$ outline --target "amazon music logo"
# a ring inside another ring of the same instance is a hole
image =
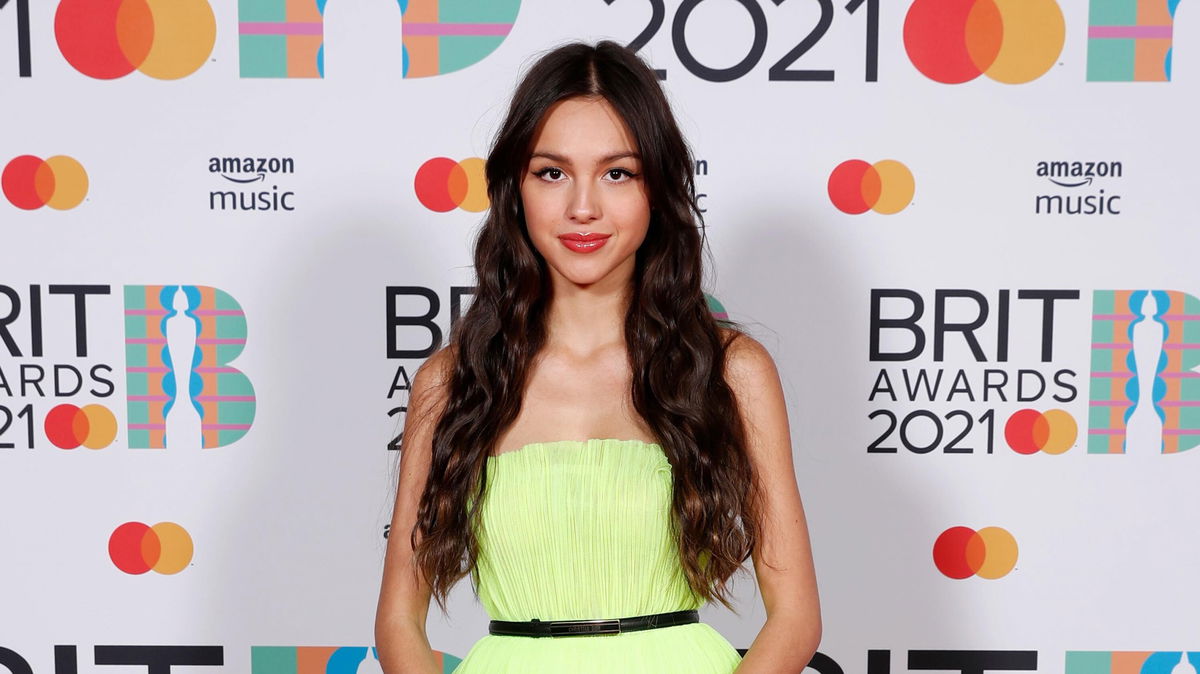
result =
[[[1113,192],[1112,181],[1123,178],[1123,166],[1121,161],[1038,161],[1034,172],[1040,186],[1035,197],[1035,215],[1120,215],[1122,211],[1121,196]]]
[[[295,163],[292,157],[246,157],[211,157],[208,161],[208,174],[222,179],[221,188],[210,191],[208,199],[209,210],[220,211],[296,211],[294,203],[295,192],[282,189],[278,183],[295,173]]]

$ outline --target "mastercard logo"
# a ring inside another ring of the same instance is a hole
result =
[[[88,191],[88,176],[82,165],[72,157],[61,155],[44,160],[31,155],[22,155],[11,160],[0,175],[0,187],[10,203],[19,208],[33,210],[46,206],[59,210],[73,209],[82,202]]]
[[[828,181],[828,192],[833,205],[846,214],[860,214],[870,210],[883,214],[894,214],[904,209],[911,203],[915,188],[914,176],[903,163],[895,160],[884,160],[871,164],[856,159],[843,162],[833,169]]]
[[[156,79],[178,79],[191,74],[201,67],[210,56],[216,37],[216,21],[208,0],[61,0],[55,16],[55,36],[64,58],[79,72],[97,79],[116,79],[137,70]]]
[[[152,526],[137,522],[128,522],[118,527],[111,535],[108,546],[110,558],[117,568],[128,574],[139,575],[151,570],[167,575],[179,573],[190,564],[194,553],[193,542],[188,532],[180,525],[170,522],[161,522]]]
[[[931,79],[942,83],[955,84],[970,81],[983,74],[996,81],[1013,84],[1031,81],[1046,73],[1059,58],[1065,39],[1065,23],[1061,10],[1055,0],[914,0],[904,21],[903,39],[909,59],[920,72]]]
[[[485,173],[485,161],[480,158],[470,158],[460,162],[444,157],[429,159],[418,169],[414,183],[417,198],[427,208],[436,212],[447,212],[457,208],[472,212],[481,212],[489,206]]]
[[[1075,445],[1078,435],[1078,428],[1073,416],[1061,409],[1054,409],[1042,412],[1032,409],[1022,409],[1011,415],[1005,425],[1005,439],[1010,448],[1021,454],[1033,454],[1039,451],[1055,455],[1064,453]]]
[[[1015,566],[1018,555],[1017,543],[1009,532],[999,527],[987,527],[977,531],[967,527],[958,526],[946,530],[935,541],[933,549],[933,560],[938,570],[947,577],[955,579],[964,579],[974,575],[987,579],[998,579],[1008,574]]]
[[[46,436],[52,444],[61,449],[70,450],[83,446],[89,449],[102,449],[110,445],[116,437],[117,423],[113,413],[106,407],[96,404],[87,405],[81,408],[71,404],[60,404],[51,409],[45,418],[44,425]]]

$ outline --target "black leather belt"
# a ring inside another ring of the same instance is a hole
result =
[[[617,634],[699,622],[698,609],[676,611],[615,619],[558,620],[544,621],[537,619],[530,621],[508,621],[490,620],[489,625],[489,633],[495,635],[545,637],[577,636],[596,634]]]

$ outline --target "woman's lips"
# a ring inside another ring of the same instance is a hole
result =
[[[611,235],[607,234],[588,233],[584,234],[580,233],[569,233],[558,236],[559,240],[568,248],[573,251],[581,253],[588,253],[596,250],[603,246]]]

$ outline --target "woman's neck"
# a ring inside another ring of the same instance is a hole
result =
[[[582,286],[564,281],[555,291],[547,316],[547,348],[582,356],[610,347],[615,343],[623,343],[625,317],[630,295],[631,286],[627,283],[617,287],[600,288],[603,282]]]

